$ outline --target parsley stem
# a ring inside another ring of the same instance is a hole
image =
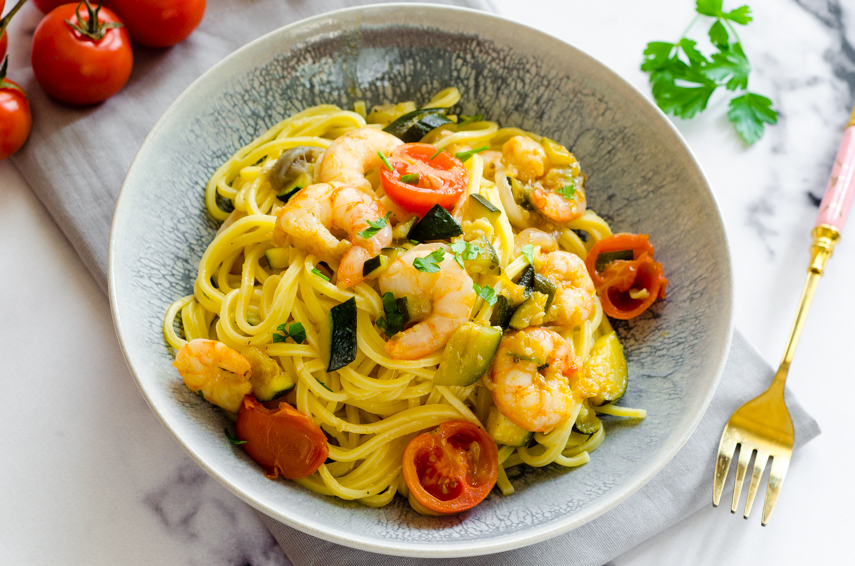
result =
[[[718,18],[718,21],[723,21],[724,25],[728,28],[729,32],[733,34],[735,36],[736,40],[737,43],[741,44],[741,41],[735,29],[728,20],[720,18]]]
[[[684,31],[681,36],[679,40],[677,41],[677,45],[679,44],[681,40],[687,38],[688,33],[693,26],[697,23],[701,16],[700,14],[697,14]]]

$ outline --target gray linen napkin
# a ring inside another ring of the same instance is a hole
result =
[[[124,90],[100,106],[79,109],[54,102],[43,93],[28,68],[14,71],[29,94],[35,120],[28,144],[11,159],[50,212],[105,293],[108,238],[115,201],[126,172],[140,144],[163,111],[196,78],[215,63],[250,40],[279,27],[322,12],[367,3],[359,0],[210,0],[202,25],[184,42],[168,50],[136,49],[133,75]],[[685,447],[652,481],[621,505],[592,522],[569,533],[525,549],[483,557],[454,560],[463,565],[571,564],[600,565],[671,525],[710,502],[715,449],[724,423],[735,408],[761,391],[771,379],[772,370],[737,331],[721,385],[704,419]],[[295,566],[327,564],[378,564],[415,565],[426,561],[384,556],[349,549],[311,537],[262,515],[264,521]],[[796,430],[797,447],[819,434],[818,425],[790,395],[788,401]],[[490,0],[438,0],[434,2],[487,9]]]

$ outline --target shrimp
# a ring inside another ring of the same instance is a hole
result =
[[[178,350],[173,366],[177,368],[183,379],[185,384],[189,389],[202,395],[204,399],[228,411],[236,413],[244,396],[252,391],[251,379],[252,367],[247,359],[221,342],[203,339],[193,339]]]
[[[546,321],[553,322],[559,325],[571,327],[579,325],[592,315],[594,308],[593,298],[595,293],[595,288],[587,269],[584,261],[573,253],[562,251],[555,251],[545,255],[545,261],[537,272],[558,284],[558,288],[555,297],[546,317]]]
[[[390,292],[397,297],[407,295],[427,298],[431,306],[430,312],[426,318],[405,331],[395,334],[386,344],[386,350],[393,359],[416,359],[430,354],[444,347],[453,333],[460,325],[469,320],[476,298],[471,277],[456,262],[443,244],[421,244],[409,250],[398,258],[379,279],[379,285],[382,293]],[[434,273],[421,272],[414,267],[414,260],[430,255],[438,250],[445,250],[445,255],[438,265],[440,270]]]
[[[541,214],[554,221],[560,223],[569,222],[582,216],[586,209],[586,199],[584,190],[580,184],[576,184],[571,196],[566,196],[545,188],[535,187],[530,196],[531,203]]]
[[[516,235],[516,251],[518,252],[520,248],[528,244],[539,245],[542,252],[552,252],[558,250],[558,243],[554,236],[536,228],[526,228]]]
[[[532,432],[546,432],[569,417],[577,401],[570,387],[570,380],[578,370],[572,350],[568,343],[556,332],[541,327],[532,327],[508,334],[502,339],[490,373],[485,381],[492,394],[494,402],[499,411],[518,426]]]
[[[386,217],[387,210],[377,198],[351,186],[334,183],[318,183],[304,188],[293,197],[277,213],[277,220],[274,230],[274,244],[283,245],[287,236],[291,236],[294,245],[315,254],[324,261],[339,263],[338,277],[337,281],[340,286],[351,287],[362,281],[362,267],[366,260],[375,255],[392,241],[392,228]],[[376,233],[367,238],[359,234],[370,227],[368,221],[376,222],[382,219],[384,224]],[[331,230],[340,230],[347,233],[349,240],[339,240]]]
[[[517,135],[505,142],[502,147],[502,161],[509,173],[525,183],[529,183],[542,176],[548,164],[547,155],[540,144],[525,136]]]
[[[342,182],[366,191],[373,193],[370,182],[365,178],[365,173],[371,169],[377,170],[384,166],[377,152],[388,156],[394,148],[403,143],[400,139],[384,131],[366,127],[348,132],[335,140],[326,150],[316,170],[316,182]]]

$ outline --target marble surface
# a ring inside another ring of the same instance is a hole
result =
[[[9,162],[0,162],[0,254],[6,268],[0,271],[0,287],[8,298],[0,303],[0,335],[7,358],[1,383],[7,401],[0,467],[0,562],[6,564],[289,564],[254,512],[207,476],[176,445],[145,404],[127,370],[115,338],[107,300],[44,209]],[[756,21],[739,33],[752,64],[751,89],[772,97],[782,117],[760,142],[746,149],[726,120],[727,99],[715,95],[706,113],[689,122],[675,121],[702,164],[718,197],[730,239],[734,264],[736,324],[771,364],[779,361],[804,279],[810,232],[841,133],[855,99],[855,5],[845,0],[753,0]],[[854,463],[847,412],[828,405],[830,400],[853,398],[855,383],[844,349],[852,345],[855,310],[850,283],[855,277],[855,249],[845,234],[820,285],[790,376],[792,390],[819,421],[824,434],[796,453],[771,524],[763,529],[757,516],[747,521],[711,506],[614,560],[615,565],[680,564],[713,565],[736,559],[763,564],[797,565],[810,561],[844,561],[844,541],[855,525],[851,512],[855,497],[849,473]],[[492,0],[501,14],[559,37],[599,59],[649,96],[645,75],[637,69],[646,41],[675,40],[693,17],[692,2],[672,0],[651,3],[611,0],[597,2]],[[35,8],[27,5],[12,24],[11,73],[28,63],[29,36],[40,16]]]

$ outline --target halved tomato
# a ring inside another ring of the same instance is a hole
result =
[[[456,157],[429,144],[416,143],[398,145],[387,159],[393,170],[385,168],[381,170],[381,180],[384,191],[396,203],[407,210],[421,216],[436,204],[450,210],[464,191],[468,182],[468,170]]]

